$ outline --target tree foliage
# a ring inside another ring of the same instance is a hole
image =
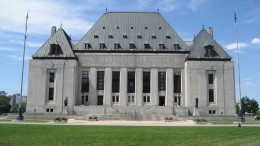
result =
[[[258,102],[256,100],[252,99],[248,98],[250,97],[244,96],[241,98],[242,110],[243,115],[245,112],[251,113],[251,112],[255,114],[258,112],[259,108]]]
[[[3,113],[8,113],[9,112],[11,107],[10,102],[9,104],[10,98],[6,95],[8,94],[4,91],[0,91],[0,114]]]
[[[12,107],[11,112],[13,113],[17,113],[19,109],[19,103],[16,104],[16,105]],[[27,103],[23,102],[21,104],[22,111],[25,112],[26,110],[26,104]]]

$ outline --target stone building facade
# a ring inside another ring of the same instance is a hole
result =
[[[157,117],[171,115],[183,116],[202,115],[202,116],[235,115],[235,96],[234,73],[234,64],[231,58],[219,44],[213,39],[213,29],[211,28],[207,31],[203,28],[192,41],[183,41],[175,31],[161,15],[159,12],[106,12],[79,41],[72,40],[62,28],[52,27],[51,36],[38,50],[32,57],[29,66],[29,75],[27,109],[27,113],[53,114],[104,115],[128,114],[131,116],[138,114],[141,119],[151,119],[152,116]],[[64,101],[67,97],[68,105],[64,106]]]

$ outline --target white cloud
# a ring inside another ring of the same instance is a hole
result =
[[[22,56],[12,55],[7,55],[5,56],[15,61],[22,61],[23,57]],[[27,55],[24,57],[25,61],[32,59],[31,58],[31,56],[29,55]]]
[[[200,6],[206,2],[208,1],[204,0],[192,0],[188,3],[187,7],[193,10],[194,11],[196,11]]]
[[[260,44],[260,38],[255,38],[251,40],[251,43],[254,44]]]
[[[12,52],[17,51],[17,49],[5,47],[0,47],[0,51],[5,51]]]
[[[228,50],[236,50],[237,48],[237,43],[232,43],[225,46]],[[238,43],[238,47],[239,51],[240,49],[248,47],[249,45],[245,43]]]
[[[245,87],[250,86],[255,86],[257,84],[252,83],[254,82],[248,81],[244,83],[244,86],[247,86]]]

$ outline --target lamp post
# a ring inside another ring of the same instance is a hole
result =
[[[238,39],[237,29],[237,25],[236,21],[237,21],[236,13],[235,12],[234,21],[235,19],[235,23],[236,39],[237,54],[237,58],[238,74],[239,86],[239,90],[240,106],[240,110],[238,115],[237,122],[242,123],[246,122],[245,121],[245,118],[243,117],[242,108],[241,93],[241,89],[240,74],[240,63],[239,54]]]

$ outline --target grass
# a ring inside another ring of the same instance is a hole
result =
[[[235,124],[233,123],[237,121],[229,120],[231,121],[208,121],[208,123],[215,124]],[[246,124],[260,124],[260,121],[246,121],[245,125]]]
[[[22,145],[26,146],[31,145],[37,146],[38,145],[53,145],[57,146],[70,145],[110,145],[150,145],[148,146],[157,145],[222,145],[260,145],[260,127],[244,127],[240,128],[232,127],[136,127],[128,126],[130,127],[118,126],[77,126],[55,125],[33,125],[11,124],[0,124],[0,146],[9,146]]]

